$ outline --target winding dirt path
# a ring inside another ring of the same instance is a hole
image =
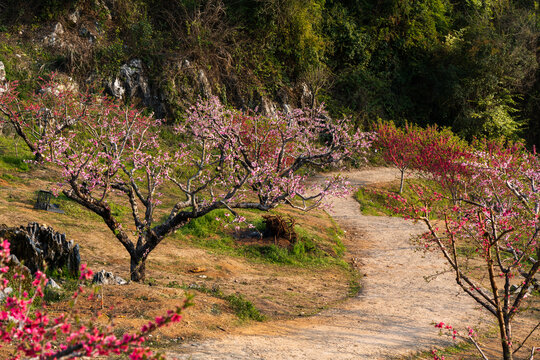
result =
[[[240,333],[209,342],[188,344],[168,356],[183,359],[266,359],[270,360],[301,359],[384,359],[447,345],[445,337],[439,337],[432,323],[438,320],[458,326],[472,325],[469,319],[480,318],[481,314],[473,302],[459,291],[452,274],[448,273],[433,278],[428,282],[423,279],[434,275],[435,271],[445,269],[445,263],[437,254],[418,252],[410,242],[410,236],[425,231],[421,225],[395,218],[363,216],[356,201],[350,197],[345,199],[332,199],[333,207],[331,214],[349,234],[346,246],[359,263],[361,273],[366,275],[362,281],[362,290],[359,295],[335,308],[324,311],[313,317],[255,325],[240,330]],[[351,183],[355,186],[395,180],[397,173],[393,169],[377,168],[348,173]]]

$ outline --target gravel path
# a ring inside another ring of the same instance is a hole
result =
[[[439,320],[456,326],[477,325],[470,323],[470,319],[480,318],[481,314],[472,301],[460,292],[451,273],[447,273],[433,278],[429,282],[423,279],[446,267],[445,262],[437,254],[418,252],[410,242],[410,236],[425,231],[421,225],[395,218],[366,216],[361,214],[357,202],[350,197],[343,199],[332,199],[333,204],[332,217],[349,233],[347,247],[351,253],[358,261],[363,278],[361,294],[337,307],[308,318],[254,325],[240,330],[242,332],[218,340],[184,345],[169,356],[181,359],[266,359],[271,360],[302,359],[385,359],[447,345],[446,337],[439,337],[432,323]],[[348,173],[351,182],[356,186],[394,180],[398,174],[393,169],[377,168]]]

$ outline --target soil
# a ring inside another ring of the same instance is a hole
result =
[[[468,325],[479,326],[470,320],[487,318],[471,299],[462,293],[455,283],[454,277],[448,272],[437,275],[434,271],[446,268],[444,260],[438,254],[419,252],[409,239],[425,231],[423,226],[398,218],[363,216],[356,201],[351,197],[341,199],[331,199],[332,207],[331,214],[341,227],[347,231],[346,247],[363,276],[362,290],[357,296],[335,307],[308,318],[302,318],[255,325],[237,329],[234,334],[210,341],[183,344],[180,350],[170,351],[168,356],[185,359],[374,359],[398,357],[453,344],[444,337],[440,337],[432,323],[441,321],[452,325],[457,328],[464,328]],[[353,186],[392,181],[399,175],[393,169],[379,168],[352,172],[348,174]]]

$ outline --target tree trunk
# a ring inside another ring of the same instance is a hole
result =
[[[501,343],[502,343],[503,357],[504,360],[513,360],[513,354],[511,346],[511,335],[510,328],[507,327],[507,323],[504,320],[504,316],[502,312],[498,311],[498,315],[497,317],[499,324]]]
[[[42,154],[39,152],[35,152],[34,158],[34,162],[35,161],[39,163],[43,162],[44,159]]]
[[[130,276],[132,281],[137,282],[142,282],[145,280],[146,272],[146,256],[141,256],[137,254],[133,255],[132,253],[130,264]]]
[[[400,186],[399,193],[400,194],[402,194],[404,185],[404,174],[405,170],[401,170]]]
[[[500,339],[502,340],[503,354],[503,359],[506,360],[513,360],[513,357],[512,350],[508,343],[505,339]]]

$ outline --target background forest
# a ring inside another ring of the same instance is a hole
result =
[[[483,135],[492,136],[523,137],[531,145],[540,143],[540,80],[538,62],[539,13],[537,0],[348,0],[89,0],[1,0],[0,5],[0,60],[5,63],[8,80],[21,80],[21,89],[34,90],[35,75],[45,75],[54,71],[66,72],[82,86],[101,84],[116,73],[122,65],[135,58],[141,59],[148,74],[155,98],[163,99],[167,104],[165,114],[171,119],[181,117],[184,109],[201,95],[193,79],[186,75],[185,64],[203,70],[213,94],[229,105],[242,108],[264,107],[264,98],[283,104],[310,106],[324,101],[333,116],[351,115],[363,128],[380,118],[401,124],[409,122],[421,125],[436,124],[449,127],[467,139]],[[58,22],[75,35],[60,45],[39,40],[46,29]],[[302,87],[312,95],[311,104],[300,103]],[[22,52],[34,60],[26,64],[21,59]]]

